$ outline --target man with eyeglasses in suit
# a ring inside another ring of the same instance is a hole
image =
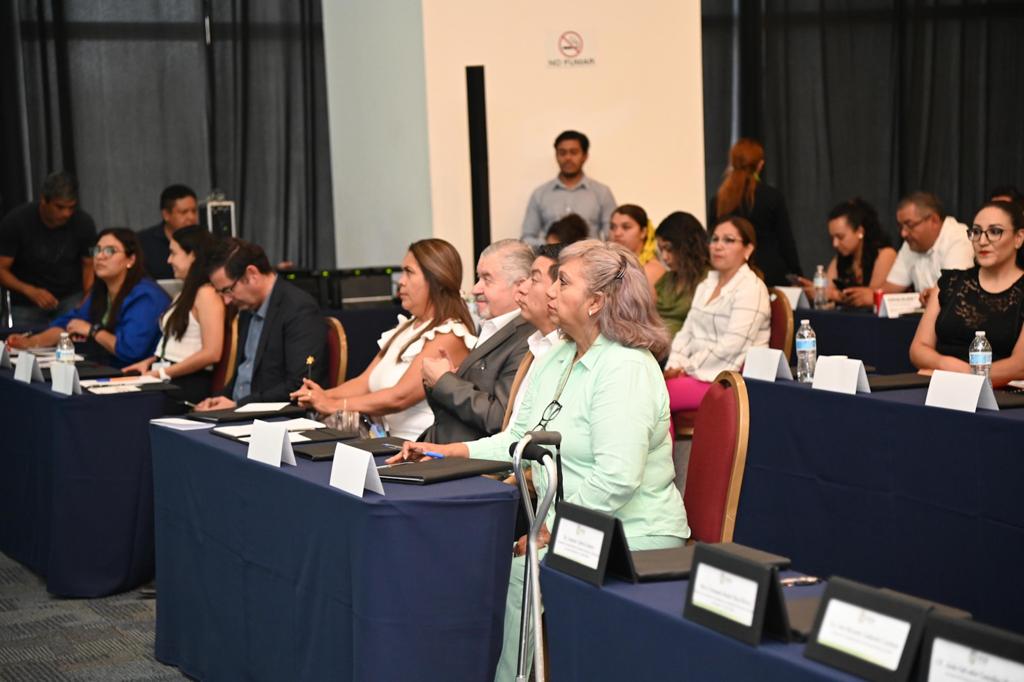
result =
[[[94,274],[89,250],[96,241],[96,230],[94,220],[78,207],[78,182],[72,174],[61,171],[48,175],[41,188],[39,199],[16,208],[0,221],[0,285],[11,292],[13,323],[18,327],[41,328],[49,327],[53,321],[76,306],[91,287]]]

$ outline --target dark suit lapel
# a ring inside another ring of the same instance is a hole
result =
[[[255,378],[269,338],[269,330],[273,328],[274,322],[280,311],[279,310],[283,293],[279,276],[272,290],[266,316],[264,320],[261,335],[258,343],[256,355],[253,367],[253,377]]]
[[[504,326],[484,343],[472,350],[462,362],[456,376],[464,377],[466,372],[484,357],[493,351],[510,338],[518,329],[522,325],[527,323],[520,314],[515,319]]]

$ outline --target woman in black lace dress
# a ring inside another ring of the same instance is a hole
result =
[[[968,348],[977,331],[985,331],[994,353],[990,376],[994,386],[1002,385],[1010,380],[1024,378],[1024,339],[1021,334],[1024,317],[1024,270],[1021,266],[1019,252],[1024,241],[1024,213],[1019,205],[995,200],[983,205],[968,232],[974,247],[976,266],[969,270],[944,270],[938,284],[939,294],[930,298],[911,346],[911,361],[921,370],[939,369],[969,373]]]

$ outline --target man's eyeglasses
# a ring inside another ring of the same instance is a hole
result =
[[[985,229],[974,227],[968,227],[966,231],[968,236],[971,241],[979,241],[982,235],[986,236],[988,242],[991,244],[998,242],[1006,231],[1003,227],[992,227]]]
[[[536,431],[546,431],[548,425],[553,419],[557,417],[563,407],[556,399],[547,405],[537,425],[533,430]]]
[[[122,253],[124,251],[113,246],[106,246],[102,247],[98,246],[92,246],[89,251],[90,255],[94,258],[101,254],[107,257],[110,257],[117,253]]]
[[[921,218],[916,221],[907,221],[902,223],[898,223],[899,230],[905,230],[909,232],[917,228],[920,224],[932,216],[930,214]]]
[[[239,282],[245,275],[236,279],[229,285],[222,288],[216,289],[216,293],[222,296],[232,295],[234,289]]]

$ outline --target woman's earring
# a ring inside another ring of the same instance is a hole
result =
[[[592,317],[593,316],[595,311],[593,309],[589,309],[588,312],[588,317]]]

